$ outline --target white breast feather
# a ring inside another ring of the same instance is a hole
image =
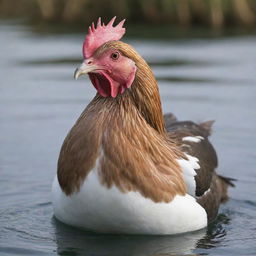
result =
[[[177,234],[201,229],[207,225],[207,218],[205,210],[199,205],[193,197],[188,194],[184,196],[177,195],[170,203],[154,203],[151,199],[143,197],[139,192],[132,191],[124,193],[114,186],[109,189],[102,185],[99,180],[97,168],[94,168],[87,177],[79,192],[70,196],[66,196],[61,189],[56,177],[53,186],[53,206],[55,216],[61,221],[67,224],[99,232],[108,233],[143,234]],[[196,159],[189,156],[189,160],[180,160],[185,170],[191,174],[186,176],[191,178],[195,174],[192,166],[197,167]]]
[[[187,186],[187,193],[193,196],[195,196],[196,185],[195,178],[196,174],[195,170],[200,168],[199,162],[198,158],[192,156],[187,154],[185,154],[188,159],[189,160],[183,159],[179,159],[177,160],[182,169],[184,179]]]

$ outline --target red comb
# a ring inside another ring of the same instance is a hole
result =
[[[97,22],[96,28],[93,22],[91,26],[90,26],[88,30],[88,34],[86,35],[85,40],[83,46],[83,52],[84,58],[88,58],[92,56],[96,49],[105,43],[112,40],[120,40],[125,33],[125,28],[122,27],[125,21],[125,19],[120,22],[119,24],[114,27],[113,24],[116,18],[117,17],[113,17],[107,25],[103,24],[101,24],[101,18],[99,18]]]

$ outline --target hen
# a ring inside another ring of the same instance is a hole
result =
[[[70,225],[102,233],[148,234],[174,234],[196,230],[203,228],[216,217],[220,203],[227,199],[227,187],[232,184],[230,180],[216,174],[217,158],[215,151],[208,139],[211,128],[211,122],[196,124],[192,122],[178,122],[172,114],[163,116],[157,82],[150,67],[140,55],[129,44],[119,41],[125,33],[124,20],[114,27],[115,17],[106,25],[99,19],[96,27],[92,24],[85,39],[83,47],[84,62],[75,72],[75,79],[84,74],[88,74],[92,83],[97,90],[97,94],[85,109],[67,136],[62,146],[59,158],[57,175],[53,184],[53,204],[55,216],[61,221]]]

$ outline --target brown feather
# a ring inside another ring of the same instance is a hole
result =
[[[123,94],[114,99],[110,97],[104,98],[97,94],[93,100],[84,111],[66,138],[62,147],[58,164],[58,178],[62,189],[68,196],[79,190],[81,185],[90,171],[96,164],[96,159],[99,158],[99,163],[98,170],[101,183],[106,187],[110,188],[114,185],[119,188],[122,192],[135,191],[139,192],[144,196],[156,202],[170,202],[176,194],[184,195],[186,192],[186,186],[184,182],[182,172],[176,160],[178,158],[185,157],[183,154],[166,135],[157,83],[151,70],[145,61],[128,45],[121,42],[112,41],[99,48],[96,54],[100,54],[103,51],[111,47],[117,48],[125,55],[134,60],[138,69],[133,86]]]
[[[124,96],[120,96],[116,99],[108,98],[102,98],[98,94],[86,109],[72,129],[64,142],[61,152],[58,165],[58,174],[59,182],[64,192],[69,195],[78,190],[91,169],[95,166],[97,157],[99,157],[99,165],[98,169],[101,183],[110,189],[114,185],[124,192],[133,191],[138,191],[145,197],[149,198],[156,202],[171,201],[176,194],[184,195],[186,191],[186,187],[182,177],[182,173],[176,159],[184,155],[179,150],[174,148],[171,142],[150,126],[147,123],[134,105],[129,93]]]

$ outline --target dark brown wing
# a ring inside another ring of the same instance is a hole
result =
[[[219,205],[222,203],[226,202],[228,199],[228,195],[227,191],[229,186],[234,187],[234,185],[233,181],[235,181],[235,179],[225,177],[218,175],[214,172],[212,179],[211,185],[209,189],[201,196],[197,198],[197,202],[206,210],[208,219],[209,222],[213,221],[216,217],[218,213]]]
[[[215,172],[214,171],[218,164],[217,157],[216,153],[211,143],[209,142],[208,137],[211,131],[209,122],[213,123],[211,120],[206,123],[199,124],[189,121],[177,121],[173,120],[173,122],[169,121],[166,127],[168,134],[171,139],[176,141],[177,145],[181,148],[182,151],[190,155],[198,158],[199,160],[200,169],[196,169],[197,175],[195,176],[196,184],[196,196],[199,197],[203,195],[205,191],[206,191],[210,188],[213,176]],[[197,142],[189,141],[183,139],[188,137],[199,138],[201,139]]]
[[[235,186],[232,182],[234,179],[224,177],[216,174],[215,170],[218,164],[216,153],[212,145],[209,141],[208,138],[211,133],[211,128],[214,121],[209,121],[199,124],[189,121],[177,121],[173,114],[169,114],[164,116],[166,123],[166,127],[169,137],[176,142],[183,152],[196,157],[199,159],[200,169],[195,170],[197,174],[195,177],[196,183],[196,198],[198,203],[206,210],[208,219],[209,222],[213,221],[217,215],[220,203],[225,202],[228,198],[227,190],[229,186]],[[183,139],[187,137],[197,137],[202,138],[196,142]]]

